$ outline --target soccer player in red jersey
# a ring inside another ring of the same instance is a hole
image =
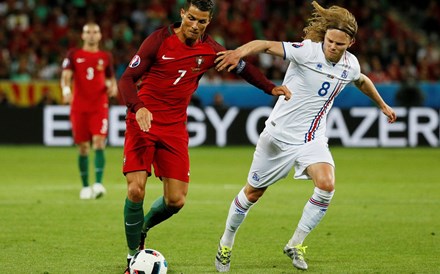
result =
[[[80,199],[92,199],[101,197],[106,191],[102,184],[102,180],[105,163],[105,158],[104,153],[106,138],[108,131],[108,96],[115,96],[117,92],[117,85],[114,73],[112,57],[111,53],[99,49],[99,43],[102,37],[99,26],[95,23],[88,23],[83,26],[82,36],[83,44],[82,48],[74,49],[70,50],[63,62],[62,66],[61,85],[64,102],[71,105],[70,120],[71,120],[73,137],[79,151],[78,161],[81,178],[83,186],[80,193]],[[88,173],[90,144],[92,142],[92,147],[95,152],[95,182],[93,186],[89,186],[89,171]],[[73,83],[73,93],[70,91]]]
[[[137,250],[144,248],[144,241],[148,230],[175,214],[184,206],[188,188],[190,166],[188,152],[188,133],[186,129],[187,109],[192,95],[198,87],[199,80],[206,71],[215,66],[216,53],[226,49],[204,32],[212,18],[214,4],[212,0],[188,0],[180,12],[182,21],[163,28],[156,31],[146,38],[124,72],[119,81],[119,89],[128,109],[127,113],[124,151],[123,172],[126,177],[128,191],[124,209],[125,229],[128,248],[128,263]],[[286,99],[290,98],[290,91],[284,86],[277,87],[264,76],[256,67],[241,61],[235,72],[250,83],[272,95],[285,95]],[[163,181],[163,195],[153,203],[148,213],[144,216],[143,203],[147,178],[152,172],[151,166],[154,167],[155,175]]]

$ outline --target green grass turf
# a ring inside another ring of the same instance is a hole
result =
[[[309,273],[440,273],[440,171],[440,149],[428,148],[386,149],[361,149],[333,147],[332,151],[336,164],[337,191],[324,221],[306,239]],[[126,249],[123,222],[123,206],[126,193],[125,178],[121,175],[122,148],[110,148],[106,149],[107,163],[104,178],[108,193],[102,200],[79,201],[80,181],[76,165],[76,151],[75,147],[51,148],[36,146],[0,146],[0,273],[122,273],[125,266]],[[192,167],[190,189],[185,207],[175,216],[150,231],[147,245],[162,252],[168,261],[170,274],[215,273],[213,261],[230,203],[245,182],[254,147],[218,147],[190,148]],[[272,186],[249,214],[238,233],[232,259],[231,273],[298,273],[281,251],[295,228],[304,205],[314,190],[311,181],[292,180],[292,175]],[[146,210],[154,199],[162,193],[161,182],[151,177],[147,185]]]

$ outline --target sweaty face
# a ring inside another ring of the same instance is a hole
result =
[[[349,35],[342,31],[337,29],[329,29],[326,33],[324,39],[323,48],[326,59],[333,63],[337,63],[341,58],[343,54],[347,49],[349,47],[355,42]]]
[[[184,39],[191,44],[202,36],[206,29],[206,28],[210,22],[211,17],[209,11],[202,11],[193,5],[191,5],[188,10],[181,10],[182,23],[181,27],[181,31]]]

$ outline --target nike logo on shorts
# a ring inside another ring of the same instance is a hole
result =
[[[164,55],[162,57],[163,60],[167,60],[176,59],[173,57],[168,57]]]

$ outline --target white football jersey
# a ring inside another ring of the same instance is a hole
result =
[[[285,56],[283,58],[290,61],[283,83],[291,91],[292,95],[291,99],[287,101],[284,100],[284,96],[280,96],[274,108],[266,122],[266,130],[275,138],[281,141],[292,144],[303,144],[316,139],[325,137],[326,121],[327,115],[333,104],[335,98],[347,84],[360,78],[360,66],[356,57],[347,51],[343,55],[337,64],[332,63],[326,59],[322,47],[322,43],[316,43],[309,40],[305,40],[300,43],[283,42]]]

